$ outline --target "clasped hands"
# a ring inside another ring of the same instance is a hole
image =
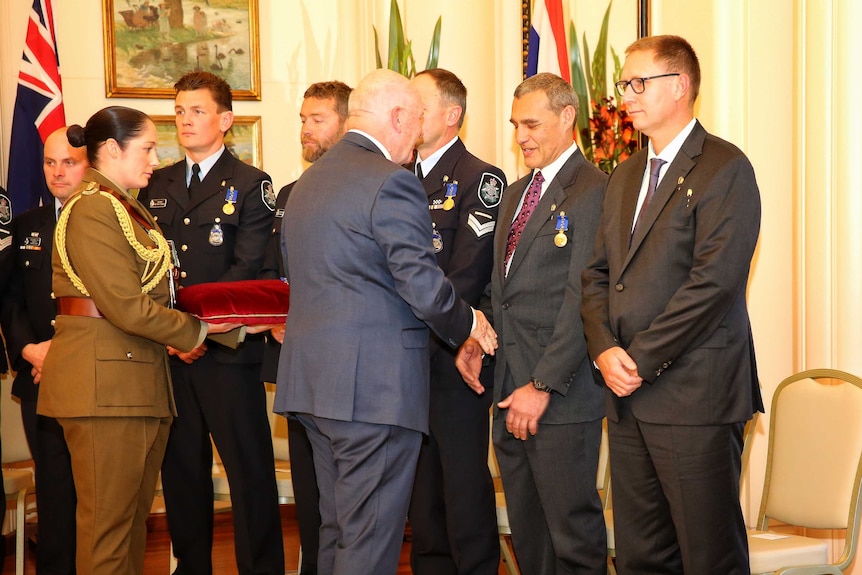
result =
[[[644,383],[637,370],[637,364],[623,348],[616,346],[603,351],[596,359],[596,363],[608,388],[619,397],[628,397]]]

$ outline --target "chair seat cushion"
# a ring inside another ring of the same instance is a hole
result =
[[[177,290],[177,308],[187,312],[209,323],[238,323],[248,325],[263,325],[284,323],[289,307],[289,297],[290,289],[288,284],[278,279],[242,281],[202,283]]]
[[[770,573],[783,567],[828,564],[828,541],[793,535],[750,530],[748,536],[750,559],[750,569],[752,574]]]

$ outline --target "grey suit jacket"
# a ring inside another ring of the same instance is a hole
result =
[[[749,419],[754,410],[762,410],[751,332],[745,298],[750,264],[759,232],[760,199],[753,168],[739,148],[708,134],[698,122],[662,179],[629,247],[629,235],[648,154],[645,148],[620,165],[610,178],[603,208],[602,222],[591,263],[583,274],[583,315],[592,358],[611,347],[620,345],[635,361],[645,383],[626,400],[620,400],[608,390],[608,417],[616,418],[618,401],[626,401],[637,418],[651,423],[693,425],[739,422]]]
[[[602,392],[593,382],[580,314],[580,273],[589,260],[598,224],[607,176],[588,162],[578,149],[551,182],[523,231],[506,278],[504,260],[509,229],[524,190],[531,180],[532,173],[512,184],[503,196],[494,243],[494,264],[490,292],[494,323],[500,347],[497,351],[494,394],[495,404],[534,377],[553,388],[550,404],[540,422],[555,424],[591,421],[603,417]],[[569,219],[566,246],[555,246],[556,217],[563,210]]]
[[[426,194],[415,175],[390,161],[365,136],[351,131],[300,177],[289,196],[282,225],[282,252],[287,277],[291,285],[291,304],[278,369],[275,411],[305,413],[331,419],[393,425],[427,432],[429,403],[429,325],[448,345],[456,347],[468,337],[472,323],[472,309],[456,296],[454,288],[437,265],[431,242],[431,225]]]

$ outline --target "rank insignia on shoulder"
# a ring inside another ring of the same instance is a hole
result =
[[[500,203],[504,185],[498,177],[492,173],[484,172],[481,178],[478,189],[478,194],[479,198],[485,207],[490,208],[497,206]]]
[[[149,209],[156,209],[163,208],[167,207],[167,198],[152,198],[149,202]]]
[[[272,182],[265,180],[261,183],[261,197],[263,202],[270,211],[275,211],[276,205],[276,199],[277,195],[273,187]]]
[[[13,218],[12,213],[12,208],[10,199],[4,194],[0,194],[0,225],[6,225],[10,224]]]
[[[489,234],[493,234],[495,227],[495,220],[483,212],[473,211],[468,215],[467,225],[473,232],[477,238],[481,238]]]

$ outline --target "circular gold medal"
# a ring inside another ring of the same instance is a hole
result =
[[[229,216],[235,213],[235,207],[233,203],[228,202],[224,205],[222,210],[225,214]]]
[[[443,208],[446,212],[447,211],[451,210],[454,206],[454,200],[450,197],[448,197],[443,203]]]
[[[565,247],[568,241],[566,235],[561,231],[555,235],[554,242],[556,246],[560,248]]]

